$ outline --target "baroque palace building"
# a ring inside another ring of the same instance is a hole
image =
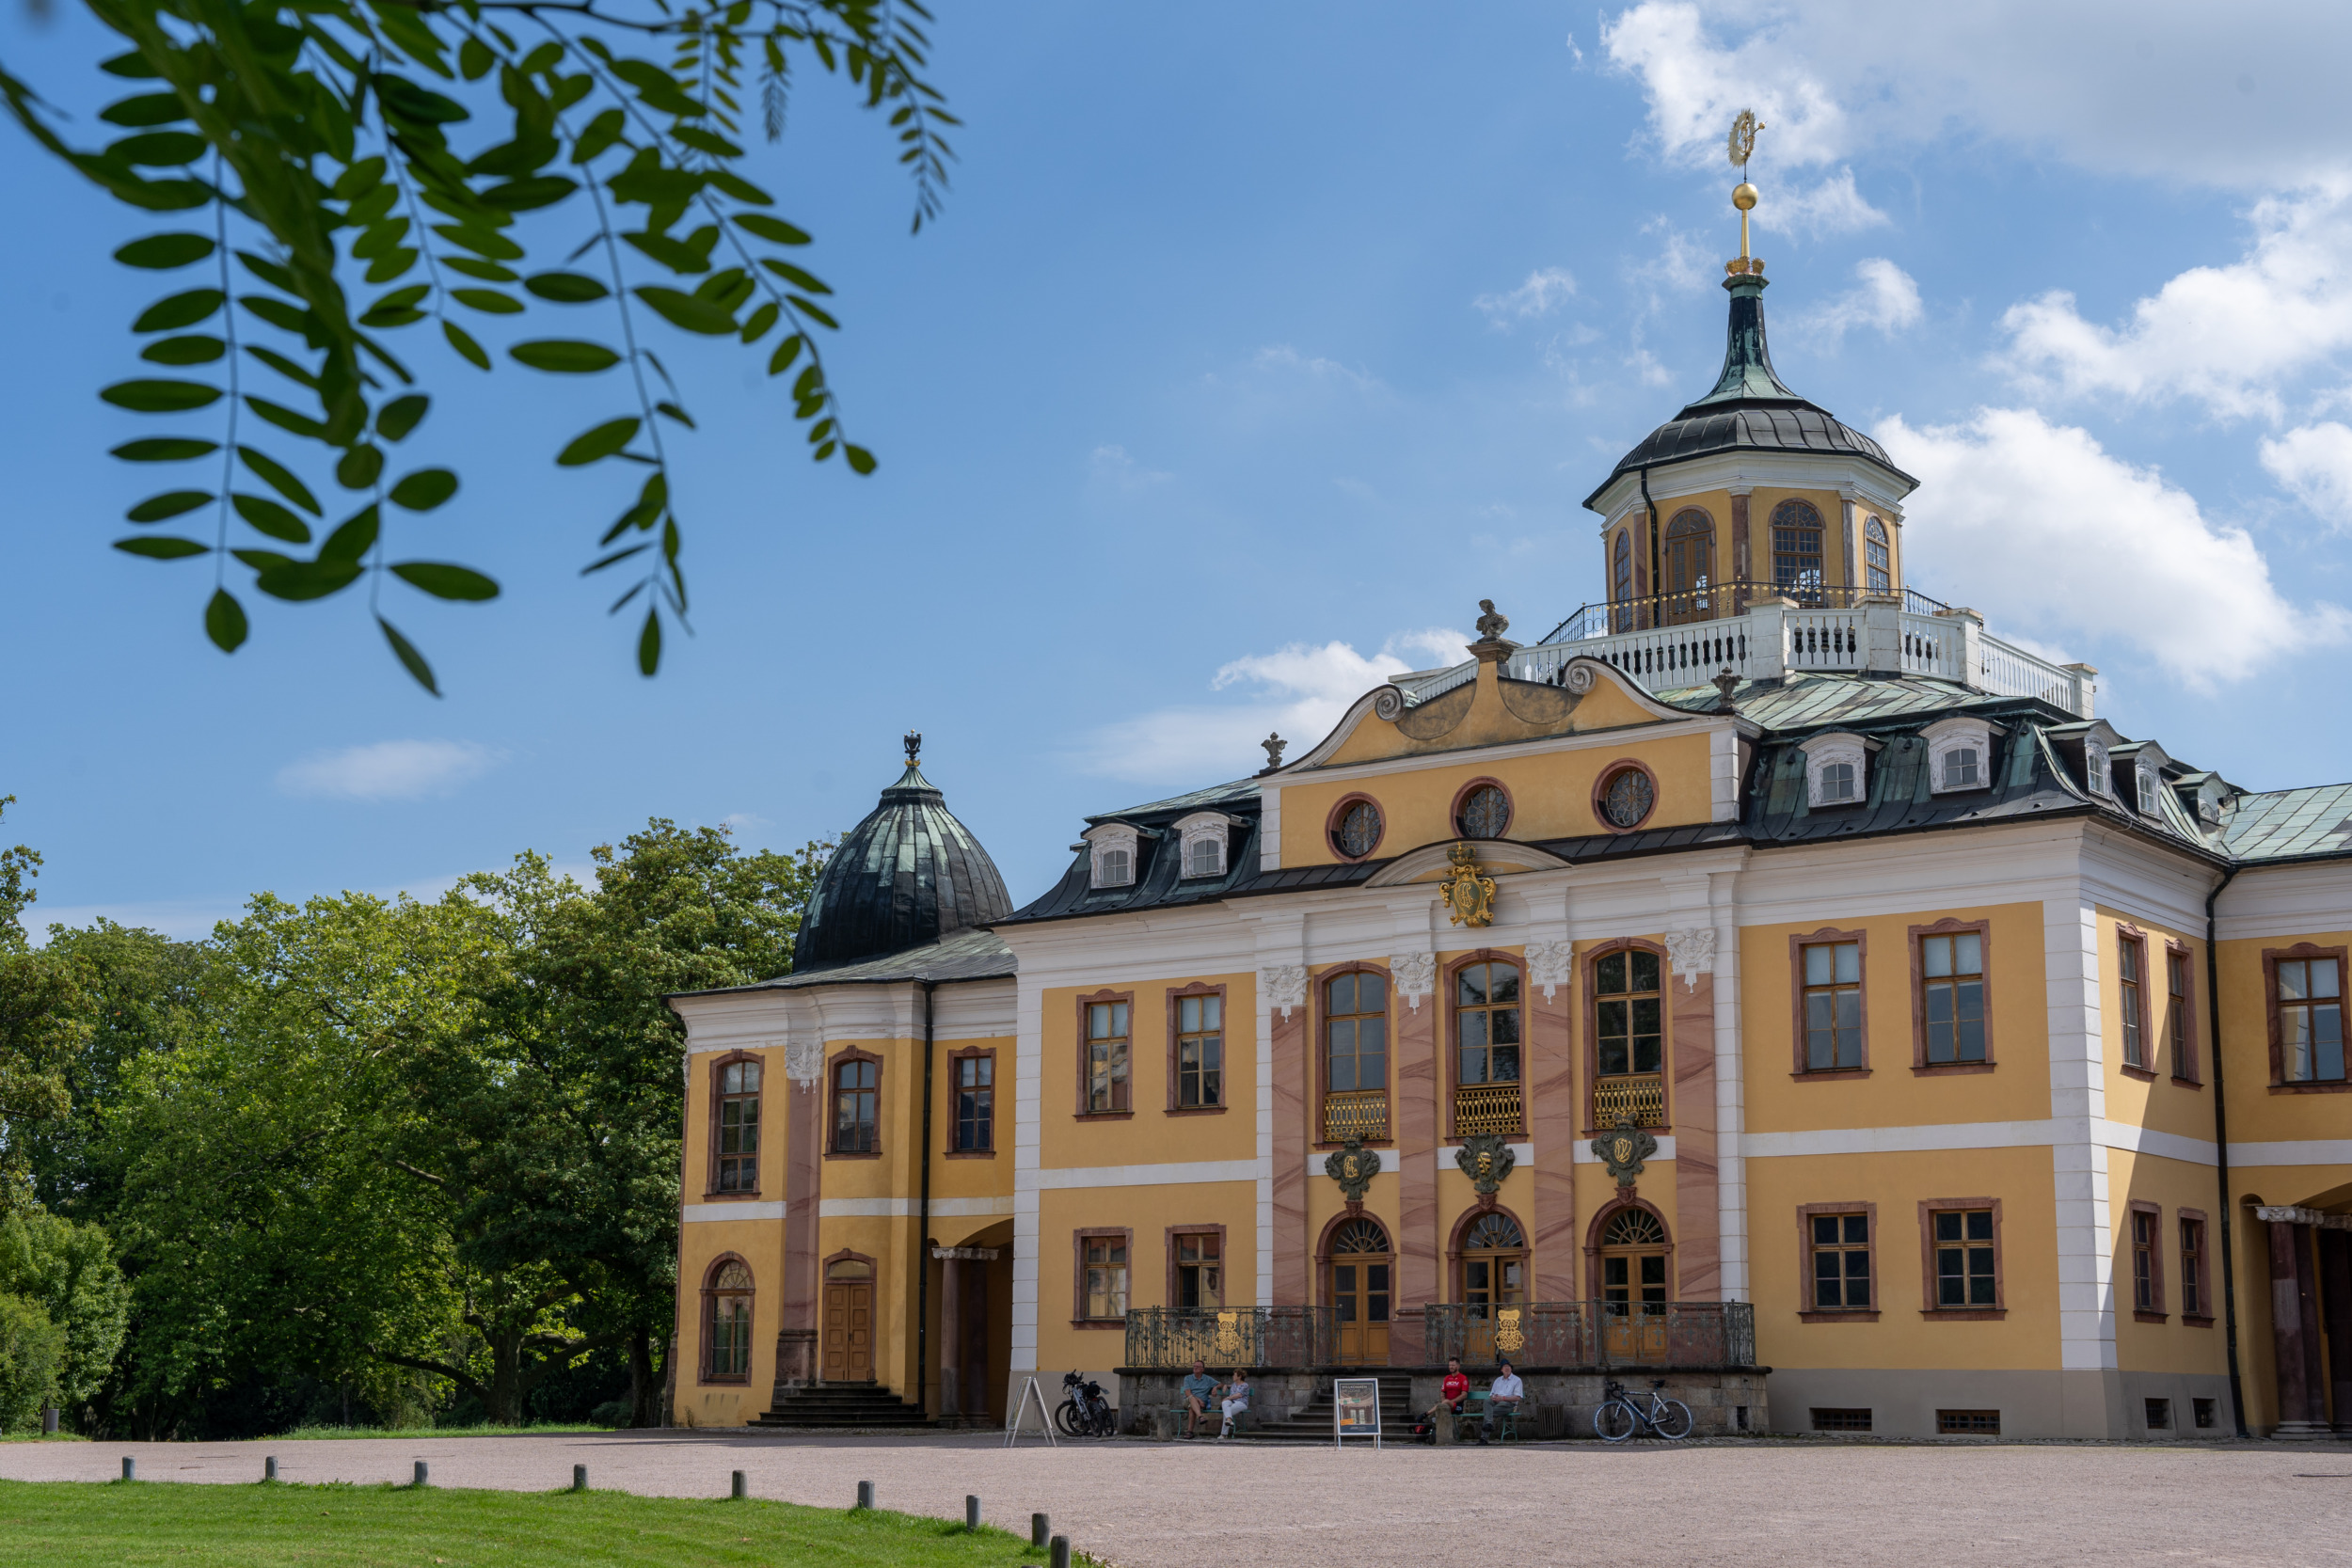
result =
[[[674,1418],[691,1425],[1002,1418],[1028,1375],[1116,1377],[1131,1420],[1194,1355],[1256,1368],[1269,1421],[1298,1415],[1344,1366],[1427,1381],[1449,1354],[1520,1361],[1549,1432],[1581,1421],[1604,1370],[1657,1370],[1712,1428],[2106,1437],[2352,1432],[2352,1119],[2342,1011],[2352,930],[2352,784],[2254,794],[2095,717],[2090,669],[2050,664],[1905,584],[1902,503],[1915,485],[1878,445],[1786,388],[1768,356],[1762,267],[1743,246],[1727,270],[1730,341],[1719,382],[1631,451],[1593,492],[1607,596],[1529,645],[1488,606],[1463,664],[1404,675],[1363,695],[1327,736],[1250,778],[1089,818],[1057,885],[1016,911],[990,858],[914,762],[824,867],[789,977],[676,999],[690,1055]]]

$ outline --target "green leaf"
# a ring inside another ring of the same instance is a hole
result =
[[[107,156],[137,166],[165,167],[183,166],[193,162],[209,150],[209,144],[200,136],[181,131],[163,131],[143,134],[117,140],[105,150]]]
[[[352,164],[337,178],[330,190],[335,198],[346,201],[354,200],[380,187],[388,167],[386,158],[372,155]]]
[[[426,468],[405,475],[389,492],[389,498],[393,503],[410,511],[424,512],[437,508],[457,492],[459,483],[456,475],[447,468]]]
[[[804,270],[782,259],[770,257],[760,259],[763,267],[795,286],[810,293],[823,294],[832,293],[830,287]]]
[[[219,400],[221,393],[218,388],[178,380],[140,379],[119,383],[101,391],[101,399],[114,405],[137,412],[177,412],[204,407]]]
[[[124,265],[151,270],[167,270],[194,263],[212,255],[215,248],[215,241],[203,235],[186,232],[169,232],[147,236],[122,245],[114,252],[114,258]]]
[[[114,542],[114,547],[126,553],[157,560],[174,560],[210,553],[211,547],[192,540],[175,536],[133,536]]]
[[[508,295],[494,290],[472,288],[459,288],[451,290],[451,297],[460,303],[486,313],[506,314],[520,313],[525,308],[520,302]]]
[[[467,81],[477,81],[490,71],[496,63],[496,55],[477,37],[468,37],[460,45],[458,55],[459,70]]]
[[[339,460],[336,472],[339,483],[348,489],[362,490],[372,486],[381,472],[385,459],[380,449],[373,445],[359,445],[351,449]]]
[[[246,640],[248,633],[247,619],[238,600],[223,589],[216,589],[205,610],[204,622],[207,637],[225,653],[233,653]]]
[[[316,320],[312,313],[287,301],[262,294],[246,294],[238,297],[239,306],[262,321],[292,334],[309,336]]]
[[[709,265],[707,251],[671,235],[648,231],[629,231],[621,236],[626,242],[675,273],[690,274],[707,271]]]
[[[710,182],[725,194],[739,200],[755,205],[769,205],[773,199],[768,192],[725,167],[715,167],[708,171]]]
[[[113,194],[123,202],[144,211],[163,212],[184,211],[207,205],[214,199],[214,193],[208,185],[194,180],[149,180],[129,176],[109,183]]]
[[[377,186],[346,207],[345,221],[350,227],[370,228],[377,225],[390,214],[399,197],[399,190],[394,184],[388,183]]]
[[[220,339],[201,335],[167,338],[149,344],[140,353],[140,358],[155,363],[177,366],[213,362],[223,356],[227,344]]]
[[[803,345],[803,338],[796,333],[781,341],[771,356],[768,372],[773,376],[784,372],[796,359]]]
[[[160,72],[139,52],[134,51],[101,61],[100,69],[122,78],[138,80],[160,79]]]
[[[649,678],[658,671],[661,650],[661,631],[657,609],[649,608],[638,645],[638,662],[642,674]]]
[[[387,403],[378,413],[375,422],[377,434],[385,440],[396,443],[404,439],[424,417],[429,405],[429,398],[421,394],[408,394]]]
[[[779,315],[778,307],[771,301],[761,305],[743,324],[739,335],[746,344],[756,341],[774,325]]]
[[[860,475],[871,474],[877,466],[876,461],[869,451],[860,447],[845,443],[843,447],[844,455],[850,467]]]
[[[803,245],[811,243],[811,236],[795,226],[766,214],[739,213],[732,216],[736,225],[750,233],[776,244],[790,245]]]
[[[394,563],[390,568],[395,576],[433,596],[445,600],[485,601],[497,597],[501,591],[496,581],[482,574],[455,564],[423,562]]]
[[[469,118],[469,111],[453,101],[398,76],[380,73],[372,79],[379,99],[388,110],[404,119],[429,125],[462,121]]]
[[[673,128],[672,135],[676,140],[684,145],[718,157],[730,158],[742,156],[743,149],[718,134],[697,126],[682,125]]]
[[[159,521],[189,512],[212,502],[215,498],[209,491],[181,490],[158,494],[131,507],[126,514],[127,520],[141,524]]]
[[[830,329],[838,329],[838,324],[832,315],[807,298],[795,294],[787,294],[787,300],[803,314]]]
[[[522,260],[526,254],[523,247],[488,229],[474,225],[445,224],[434,226],[434,231],[448,240],[492,260],[512,261]]]
[[[621,451],[641,428],[642,420],[635,416],[612,420],[593,428],[576,438],[564,449],[557,458],[559,466],[577,467],[594,463]]]
[[[101,112],[99,118],[110,123],[126,127],[144,127],[174,123],[190,118],[178,93],[165,92],[134,96],[120,100]]]
[[[508,351],[513,358],[534,369],[560,373],[593,373],[608,369],[620,362],[620,355],[602,345],[582,341],[540,340],[513,344]]]
[[[310,528],[289,509],[268,499],[241,493],[231,495],[232,507],[249,524],[266,536],[290,544],[308,544],[311,536]]]
[[[413,247],[402,247],[378,256],[371,262],[364,275],[365,280],[371,283],[382,283],[390,281],[405,274],[418,261],[420,251]]]
[[[291,472],[262,452],[241,444],[237,449],[238,455],[247,467],[286,499],[314,515],[320,514],[320,505],[310,491]]]
[[[732,334],[737,325],[729,312],[711,303],[675,290],[648,284],[631,291],[645,304],[673,324],[686,330],[706,335]]]
[[[409,674],[426,690],[437,697],[440,696],[431,667],[419,651],[388,621],[378,616],[378,624],[392,650]]]
[[[674,403],[665,401],[655,404],[656,413],[668,417],[677,423],[689,429],[696,428],[693,420],[682,408]]]
[[[650,543],[641,543],[606,555],[581,570],[580,576],[591,575],[632,557],[653,547]]]
[[[482,370],[490,370],[489,356],[473,338],[454,323],[445,320],[442,324],[445,339],[463,356]]]
[[[248,407],[259,417],[270,423],[308,439],[326,439],[326,431],[322,421],[248,393],[245,400]]]
[[[492,282],[511,283],[518,280],[519,276],[511,269],[498,263],[462,255],[448,255],[440,258],[440,264],[467,276]]]
[[[323,562],[357,562],[363,558],[375,542],[380,529],[380,510],[372,503],[336,528],[320,548],[319,559]]]
[[[527,211],[552,205],[563,200],[579,188],[579,182],[569,177],[558,175],[540,175],[501,182],[480,193],[480,198],[486,204],[508,211]]]
[[[162,462],[180,461],[202,457],[218,450],[218,443],[206,439],[160,437],[129,441],[112,450],[111,455],[128,462]]]
[[[604,283],[588,276],[561,272],[547,272],[534,275],[525,280],[524,287],[534,295],[558,303],[588,303],[607,298],[610,292]]]
[[[218,289],[199,289],[166,297],[148,308],[134,323],[134,330],[142,333],[170,330],[190,325],[206,319],[219,310],[227,296]]]
[[[362,573],[357,562],[322,562],[293,561],[260,571],[254,586],[272,596],[294,602],[307,602],[326,597],[353,583]]]
[[[583,165],[595,160],[616,142],[627,125],[625,112],[618,108],[607,108],[596,115],[576,139],[570,161],[576,165]]]

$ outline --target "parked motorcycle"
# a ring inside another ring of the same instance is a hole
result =
[[[1116,1416],[1101,1385],[1073,1370],[1065,1374],[1061,1384],[1069,1394],[1057,1411],[1057,1422],[1062,1433],[1074,1437],[1109,1437],[1116,1434]]]

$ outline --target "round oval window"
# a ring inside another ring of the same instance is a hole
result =
[[[1640,768],[1628,767],[1619,770],[1607,781],[1602,797],[1603,815],[1612,825],[1621,829],[1630,829],[1640,824],[1649,814],[1655,803],[1654,786],[1648,775]]]
[[[1353,803],[1343,814],[1335,831],[1335,844],[1342,854],[1351,859],[1359,859],[1371,853],[1380,841],[1383,825],[1379,810],[1372,801],[1364,800]]]
[[[1493,839],[1502,837],[1510,821],[1511,810],[1508,797],[1500,786],[1489,784],[1476,788],[1463,801],[1457,819],[1457,829],[1461,836],[1469,838]]]

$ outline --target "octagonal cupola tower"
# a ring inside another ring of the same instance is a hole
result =
[[[1901,502],[1917,482],[1896,467],[1880,445],[1788,388],[1772,365],[1763,309],[1764,261],[1751,253],[1747,220],[1757,192],[1743,177],[1732,195],[1741,221],[1741,254],[1724,263],[1729,305],[1725,357],[1717,383],[1630,450],[1583,504],[1602,516],[1603,578],[1614,630],[1723,618],[1776,595],[1803,605],[1851,608],[1871,595],[1902,592]],[[1732,136],[1731,160],[1743,172],[1757,125],[1744,113]]]

